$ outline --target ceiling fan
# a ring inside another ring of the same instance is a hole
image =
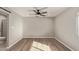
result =
[[[48,11],[43,11],[48,8],[46,7],[40,8],[34,7],[33,9],[35,10],[31,10],[36,14],[33,15],[42,16],[46,16],[47,12]]]

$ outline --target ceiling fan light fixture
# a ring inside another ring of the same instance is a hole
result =
[[[48,7],[37,8],[39,7],[34,7],[32,11],[34,12],[37,17],[37,15],[40,16],[46,16],[47,12],[48,11],[42,11]]]

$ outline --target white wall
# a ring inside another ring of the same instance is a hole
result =
[[[23,23],[23,37],[26,38],[52,38],[53,36],[53,18],[47,17],[43,18],[45,17],[26,17],[28,18],[24,18]]]
[[[17,14],[14,12],[10,14],[9,17],[9,46],[10,46],[16,42],[22,39],[23,38],[22,35],[23,35],[22,32],[23,31],[22,28],[23,27],[22,24],[22,17],[21,17]]]
[[[75,50],[79,50],[79,40],[77,34],[77,30],[76,32],[77,28],[76,29],[77,22],[76,24],[77,20],[77,12],[79,12],[79,8],[71,8],[67,10],[63,12],[63,13],[56,17],[55,22],[55,35],[59,40],[63,42],[71,48]]]

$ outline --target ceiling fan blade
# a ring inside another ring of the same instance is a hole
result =
[[[48,12],[43,12],[40,14],[46,14]]]
[[[46,16],[47,15],[39,14],[42,16]]]
[[[36,13],[38,12],[36,10],[32,10]]]

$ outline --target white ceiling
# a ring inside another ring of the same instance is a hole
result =
[[[36,15],[32,15],[35,13],[31,10],[33,10],[33,7],[9,7],[9,9],[13,10],[15,12],[24,17],[34,17]],[[46,17],[54,17],[61,13],[68,8],[66,7],[49,7],[45,9],[42,11],[47,11],[48,12]],[[40,8],[42,8],[41,6]]]

